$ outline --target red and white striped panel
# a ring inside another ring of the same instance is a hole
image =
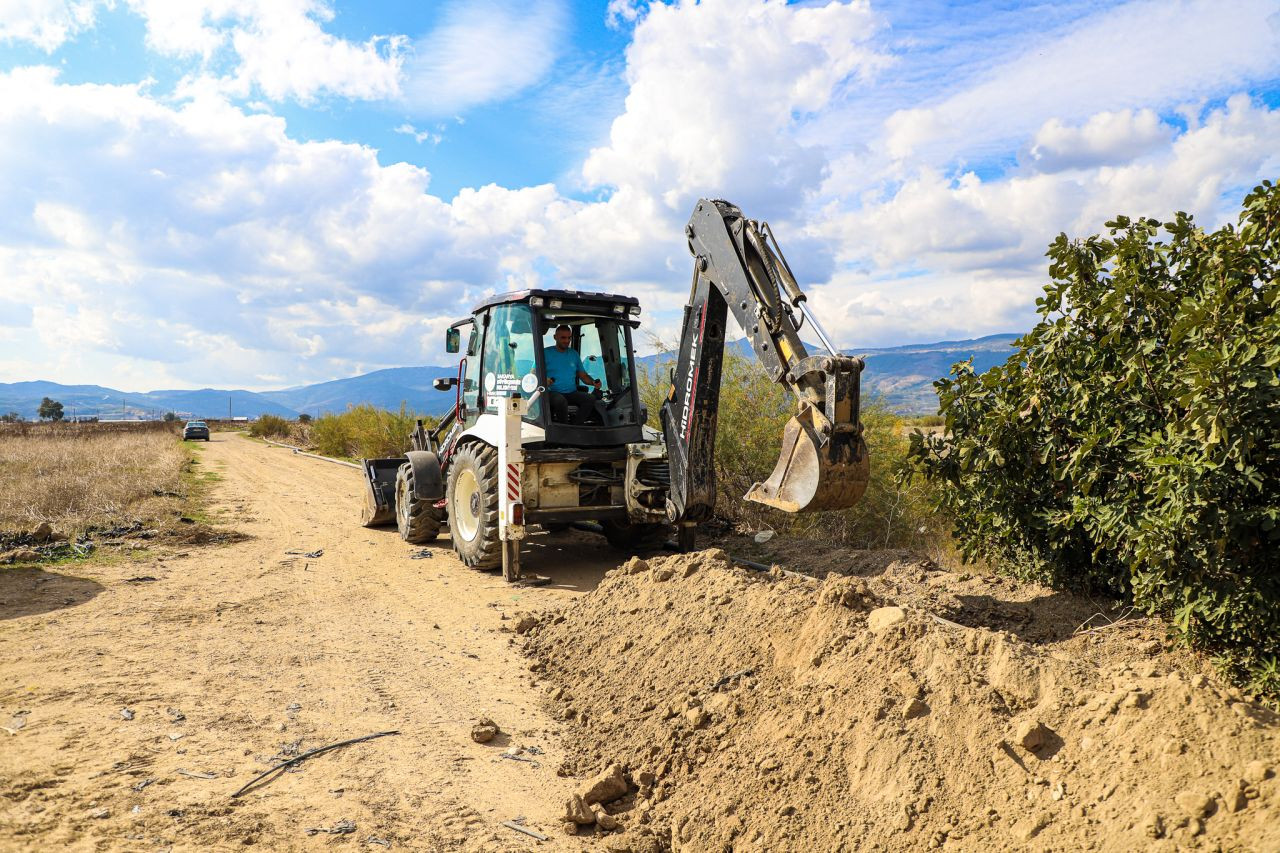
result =
[[[509,463],[507,467],[507,496],[510,501],[519,501],[521,493],[520,471],[517,465]]]

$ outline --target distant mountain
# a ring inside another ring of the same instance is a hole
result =
[[[315,414],[344,410],[349,404],[368,403],[385,409],[398,410],[402,402],[411,410],[425,414],[438,415],[448,411],[454,405],[455,394],[436,391],[431,384],[434,378],[456,376],[459,369],[455,365],[388,368],[350,378],[336,380],[274,392],[263,392],[262,396],[278,404],[300,412]]]
[[[932,382],[948,375],[953,364],[972,358],[974,371],[980,373],[1005,362],[1012,353],[1013,343],[1021,336],[1013,334],[998,334],[972,340],[951,341],[877,349],[847,351],[851,354],[863,356],[866,363],[862,378],[863,393],[881,396],[893,410],[905,414],[930,414],[938,412],[938,401]]]
[[[96,385],[65,385],[43,381],[0,383],[0,414],[15,411],[27,419],[35,420],[41,399],[46,396],[63,403],[65,415],[94,415],[105,418],[161,416],[172,410],[184,418],[258,417],[267,413],[295,419],[301,412],[313,415],[342,411],[350,405],[365,403],[394,410],[404,403],[413,411],[437,416],[451,409],[455,394],[438,392],[431,385],[433,378],[456,375],[457,366],[416,366],[385,369],[350,378],[267,392],[232,391],[213,389],[127,392]],[[975,371],[982,372],[1006,360],[1018,335],[1002,334],[977,339],[848,351],[867,359],[863,379],[864,396],[881,396],[896,412],[921,414],[937,412],[937,401],[932,382],[947,375],[952,364],[972,358]],[[670,353],[638,357],[637,364],[653,372],[674,360]],[[750,357],[750,346],[744,338],[728,343],[728,350]]]
[[[893,411],[905,414],[931,414],[937,412],[938,400],[931,383],[946,376],[953,364],[972,358],[975,371],[982,372],[1005,361],[1011,353],[1012,344],[1020,335],[998,334],[976,339],[907,345],[889,348],[845,350],[845,354],[862,356],[867,361],[862,377],[863,397],[881,397]],[[656,354],[636,359],[638,363],[651,371],[675,361],[673,354]],[[726,350],[746,357],[754,358],[750,344],[744,337],[727,343]],[[823,352],[821,346],[805,342],[811,353]]]
[[[35,420],[41,400],[46,396],[63,404],[65,417],[94,417],[109,419],[159,417],[172,410],[185,418],[211,418],[233,416],[256,417],[267,413],[292,418],[298,413],[253,392],[238,390],[201,389],[197,390],[162,390],[146,392],[131,392],[94,385],[66,385],[44,381],[30,381],[14,383],[0,383],[0,414],[15,411],[28,420]]]

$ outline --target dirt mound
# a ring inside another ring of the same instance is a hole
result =
[[[994,605],[987,580],[942,572],[905,553],[862,554],[850,562],[861,576],[831,574],[821,580],[733,569],[720,551],[627,562],[588,594],[531,630],[529,647],[571,744],[565,772],[588,776],[617,761],[627,772],[631,791],[603,808],[622,825],[607,843],[610,850],[959,849],[1280,849],[1280,726],[1275,715],[1193,671],[1188,655],[1163,652],[1147,621],[1090,634],[1054,627],[1034,613],[1013,622],[1038,641],[975,625],[1023,604]],[[1094,605],[1052,594],[1048,610],[1069,621]]]

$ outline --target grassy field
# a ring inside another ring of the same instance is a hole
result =
[[[74,541],[100,531],[123,527],[146,528],[162,534],[177,528],[191,528],[199,522],[188,515],[205,491],[209,478],[199,470],[198,448],[180,442],[176,428],[158,423],[123,429],[115,426],[46,424],[7,428],[0,435],[0,541],[27,544],[25,537],[42,523],[48,523],[54,532]]]

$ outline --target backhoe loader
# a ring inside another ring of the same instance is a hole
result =
[[[394,522],[402,538],[416,545],[434,540],[447,524],[453,548],[464,564],[480,569],[501,568],[507,580],[520,579],[520,544],[531,524],[551,528],[582,521],[595,521],[612,544],[625,550],[657,546],[675,532],[681,550],[693,548],[695,525],[710,518],[715,505],[714,449],[727,316],[731,310],[769,376],[795,394],[797,411],[784,428],[780,458],[770,477],[750,489],[744,497],[791,513],[846,508],[860,500],[869,478],[869,458],[859,418],[860,358],[842,356],[817,322],[767,223],[748,220],[728,201],[700,199],[685,230],[694,270],[669,392],[657,416],[662,430],[651,428],[637,390],[632,334],[639,325],[641,306],[633,296],[535,288],[489,298],[446,331],[446,351],[462,354],[456,376],[436,379],[434,388],[455,393],[455,407],[429,432],[418,422],[405,458],[363,460],[367,484],[362,522],[371,528]],[[827,353],[811,356],[799,333],[806,322]]]

